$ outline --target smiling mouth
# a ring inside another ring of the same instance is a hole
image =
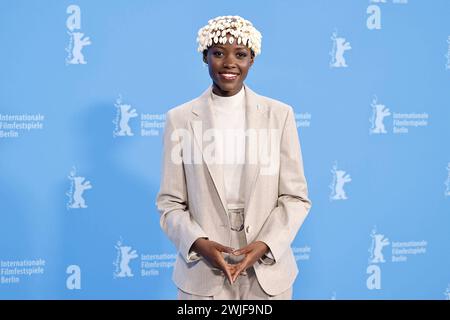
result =
[[[235,73],[219,73],[219,75],[222,79],[227,80],[234,80],[238,78],[239,76],[239,74]]]

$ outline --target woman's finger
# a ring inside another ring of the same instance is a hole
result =
[[[230,266],[224,261],[226,260],[221,260],[220,262],[220,266],[222,270],[225,274],[231,285],[232,283],[233,285],[233,279],[232,274],[230,268]]]
[[[232,281],[234,282],[241,273],[243,271],[247,268],[247,264],[245,260],[245,258],[243,261],[236,266],[235,272],[234,272]]]
[[[230,247],[225,246],[220,244],[218,244],[217,249],[221,252],[223,252],[231,254],[234,252],[234,249]]]
[[[245,254],[249,252],[249,247],[247,246],[245,247],[244,247],[240,249],[233,251],[233,255],[238,256]]]

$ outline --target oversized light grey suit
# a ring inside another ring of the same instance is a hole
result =
[[[167,113],[164,137],[164,147],[160,190],[157,196],[156,204],[161,215],[160,223],[162,228],[179,252],[174,268],[173,279],[178,288],[195,295],[210,296],[220,291],[225,280],[225,276],[203,259],[192,262],[189,258],[189,251],[194,241],[201,236],[228,246],[230,242],[230,230],[221,164],[209,161],[205,154],[208,145],[204,132],[214,127],[210,86],[201,96],[172,109]],[[276,170],[266,170],[265,161],[254,162],[249,160],[256,156],[260,161],[261,151],[246,140],[246,160],[244,172],[245,208],[245,231],[247,242],[262,241],[268,245],[275,261],[272,265],[256,262],[254,268],[260,286],[268,295],[277,295],[286,291],[293,283],[299,271],[290,246],[313,204],[309,199],[296,123],[292,107],[276,100],[256,94],[248,86],[244,85],[246,97],[246,128],[260,132],[268,129],[279,134],[270,137],[269,150],[276,150]],[[184,161],[174,161],[174,155],[179,155]],[[187,154],[192,161],[185,161]]]

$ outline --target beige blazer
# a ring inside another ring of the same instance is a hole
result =
[[[221,289],[226,278],[221,272],[213,268],[204,258],[194,261],[189,257],[189,251],[194,241],[201,236],[225,245],[230,246],[230,228],[228,219],[222,168],[219,162],[211,160],[207,130],[214,128],[214,118],[211,112],[211,86],[200,96],[168,111],[166,118],[160,189],[156,201],[162,228],[179,252],[173,271],[173,279],[178,288],[186,292],[198,295],[216,295]],[[293,283],[298,273],[297,265],[291,248],[291,244],[310,210],[312,203],[308,198],[307,184],[304,173],[301,150],[294,113],[292,107],[276,100],[256,94],[248,86],[244,84],[246,99],[246,129],[255,132],[274,132],[266,135],[268,139],[267,148],[255,148],[255,140],[250,140],[251,134],[246,137],[246,150],[244,172],[245,195],[244,226],[247,242],[262,241],[268,245],[276,263],[270,265],[258,261],[254,266],[257,278],[264,291],[270,295],[277,295],[288,289]],[[275,163],[266,161],[268,150],[273,151]]]

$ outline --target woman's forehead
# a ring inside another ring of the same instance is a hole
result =
[[[225,49],[243,50],[242,49],[246,50],[250,50],[247,46],[234,44],[235,43],[231,44],[228,43],[224,44],[214,44],[210,47]]]

